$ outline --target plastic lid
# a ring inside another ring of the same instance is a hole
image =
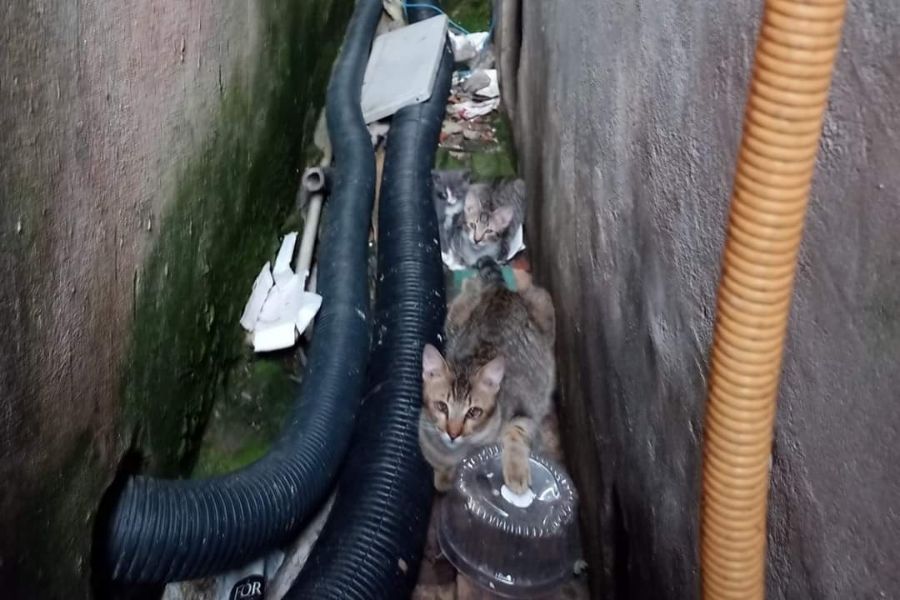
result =
[[[521,495],[513,494],[503,483],[500,445],[492,445],[479,450],[462,461],[454,487],[443,501],[440,516],[439,541],[443,552],[456,569],[481,586],[498,595],[513,598],[531,597],[552,591],[572,577],[575,563],[580,557],[576,514],[577,496],[569,478],[559,465],[538,454],[530,458],[532,489]]]

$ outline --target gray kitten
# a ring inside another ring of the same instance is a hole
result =
[[[503,447],[502,460],[504,482],[514,493],[523,493],[530,485],[529,455],[538,444],[538,426],[550,412],[555,376],[554,354],[555,318],[551,298],[545,290],[533,285],[528,275],[517,270],[517,292],[505,287],[499,266],[489,258],[478,262],[479,276],[465,280],[462,291],[449,308],[446,325],[447,344],[444,357],[432,345],[423,348],[423,406],[419,426],[419,437],[424,457],[435,469],[435,488],[446,492],[452,485],[457,464],[474,448],[500,441]]]
[[[433,200],[438,220],[441,249],[447,252],[448,246],[449,233],[453,228],[453,224],[457,214],[463,211],[465,197],[471,183],[471,173],[466,170],[456,170],[440,171],[434,170],[432,174],[433,178]]]
[[[525,185],[522,179],[503,180],[499,179],[488,182],[472,182],[469,173],[465,171],[436,172],[434,174],[434,198],[440,224],[442,250],[450,255],[455,262],[465,267],[474,267],[479,258],[489,257],[499,262],[506,262],[512,241],[524,219]]]

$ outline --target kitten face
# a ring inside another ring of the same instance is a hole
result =
[[[504,373],[505,363],[502,357],[494,358],[479,369],[471,377],[455,375],[437,349],[430,345],[425,345],[423,352],[423,410],[448,444],[462,443],[482,429],[491,419],[495,412],[497,395]]]
[[[460,202],[465,195],[471,181],[471,172],[462,170],[441,171],[436,170],[432,171],[434,194],[449,205],[453,206]]]
[[[478,247],[497,242],[510,224],[514,215],[513,207],[503,206],[491,212],[484,210],[483,204],[478,195],[479,191],[474,185],[466,195],[464,208],[468,239],[474,246]]]

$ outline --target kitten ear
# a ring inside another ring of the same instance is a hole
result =
[[[514,214],[513,206],[503,206],[494,211],[491,216],[491,223],[494,230],[500,232],[505,231],[512,221]]]
[[[471,218],[475,218],[481,210],[481,203],[475,194],[470,192],[466,194],[464,205],[464,210],[467,217]]]
[[[502,382],[505,370],[505,359],[501,356],[493,359],[483,366],[476,375],[477,383],[483,387],[487,391],[491,393],[497,393]]]
[[[524,179],[518,178],[513,181],[513,189],[516,195],[523,198],[526,194],[526,185]]]
[[[423,358],[422,362],[423,376],[423,380],[432,380],[441,378],[446,376],[447,367],[445,362],[439,351],[435,347],[430,344],[425,344],[423,351]]]

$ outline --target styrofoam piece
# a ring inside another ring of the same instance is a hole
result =
[[[292,347],[297,340],[296,327],[293,316],[296,312],[295,304],[303,288],[298,275],[292,275],[286,283],[280,286],[274,286],[267,297],[254,329],[253,344],[255,352],[267,352]]]
[[[272,271],[273,278],[276,285],[281,286],[286,284],[294,274],[291,268],[291,264],[298,235],[297,231],[286,235],[283,240],[277,255]]]
[[[253,340],[254,350],[258,352],[266,352],[292,347],[296,342],[298,334],[303,332],[315,316],[321,306],[322,298],[316,294],[303,291],[306,278],[305,274],[293,274],[285,284],[272,287],[256,323]]]
[[[268,352],[292,347],[296,343],[297,337],[295,322],[289,321],[285,321],[263,327],[258,329],[254,332],[253,341],[254,351],[258,353],[263,352]]]
[[[361,106],[365,122],[369,123],[388,117],[403,107],[426,101],[430,98],[447,36],[448,20],[445,15],[439,15],[379,36],[374,41],[364,77]]]
[[[256,329],[258,330],[282,321],[293,320],[292,317],[296,312],[299,295],[303,290],[302,276],[292,273],[291,277],[282,285],[276,286],[271,290],[263,306],[258,319]]]
[[[240,319],[241,326],[251,333],[254,329],[267,297],[274,284],[274,280],[270,272],[270,263],[266,262],[253,284],[251,294]]]
[[[307,328],[314,318],[321,306],[322,302],[322,297],[317,294],[309,292],[302,292],[299,307],[295,317],[295,325],[298,332],[302,334]]]

